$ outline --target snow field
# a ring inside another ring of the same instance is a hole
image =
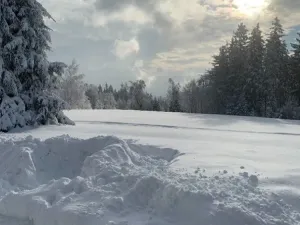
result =
[[[25,225],[80,225],[84,224],[95,225],[172,225],[238,225],[242,224],[265,225],[292,225],[299,224],[300,212],[279,196],[260,188],[260,184],[257,176],[249,174],[243,169],[238,176],[233,176],[226,171],[212,176],[207,176],[203,170],[199,169],[192,174],[188,173],[179,173],[169,166],[180,156],[178,151],[170,148],[162,149],[152,146],[140,145],[111,136],[91,138],[85,140],[65,135],[44,140],[36,139],[30,136],[17,140],[2,138],[0,145],[1,152],[0,171],[0,192],[1,196],[0,207],[1,220],[6,221],[4,225],[20,224]]]

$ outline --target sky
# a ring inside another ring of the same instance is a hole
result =
[[[68,64],[74,59],[80,64],[80,72],[85,73],[85,81],[97,85],[107,83],[117,87],[123,82],[140,79],[145,80],[149,91],[157,95],[162,95],[166,93],[169,77],[183,85],[190,80],[198,77],[210,68],[212,55],[218,52],[219,47],[229,41],[233,32],[242,21],[250,29],[259,22],[266,36],[273,19],[278,16],[286,31],[286,39],[290,42],[294,40],[300,27],[300,1],[296,0],[39,0],[56,21],[46,21],[52,30],[52,50],[49,54],[50,61],[62,61]]]

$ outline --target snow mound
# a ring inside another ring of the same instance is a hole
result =
[[[172,224],[183,225],[237,225],[241,224],[264,225],[290,225],[299,224],[300,214],[281,199],[259,188],[259,181],[256,176],[244,173],[239,176],[230,176],[227,172],[217,176],[208,177],[198,173],[193,175],[178,173],[169,167],[170,163],[179,155],[177,150],[169,149],[163,149],[126,142],[115,137],[101,137],[85,140],[77,139],[66,136],[63,136],[42,141],[31,137],[15,142],[4,140],[0,144],[0,196],[0,214],[5,218],[14,218],[14,221],[26,221],[30,224],[37,225],[80,225],[84,224],[95,225],[168,225]]]

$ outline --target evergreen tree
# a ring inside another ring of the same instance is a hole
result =
[[[181,105],[185,112],[192,113],[196,113],[200,111],[201,104],[199,87],[198,86],[196,81],[194,80],[192,80],[186,84],[183,88],[182,93],[182,101]]]
[[[103,90],[104,93],[109,93],[109,87],[107,83],[105,83],[105,86]]]
[[[169,82],[169,88],[168,93],[169,107],[169,111],[172,112],[181,112],[180,97],[180,86],[179,84],[175,84],[175,83],[170,77]]]
[[[296,38],[296,43],[293,43],[291,44],[293,53],[290,60],[291,71],[292,81],[293,81],[292,84],[291,88],[292,90],[292,94],[297,100],[299,106],[300,104],[300,38],[298,38]],[[298,36],[300,37],[300,33],[298,33]]]
[[[92,109],[102,109],[103,107],[103,102],[101,102],[101,100],[100,95],[103,93],[99,93],[99,88],[96,86],[92,84],[90,86],[89,84],[87,88],[86,89],[86,93],[85,93],[91,105]]]
[[[264,115],[265,92],[264,83],[265,78],[264,75],[264,64],[263,66],[264,60],[264,41],[260,27],[258,23],[257,25],[252,31],[249,39],[248,50],[248,66],[246,83],[245,94],[248,107],[248,111],[250,115],[260,116]]]
[[[161,107],[158,99],[155,97],[152,101],[152,110],[155,111],[161,111]]]
[[[242,22],[238,27],[237,31],[234,34],[228,49],[229,50],[228,55],[229,74],[227,82],[228,94],[228,99],[226,113],[236,115],[247,115],[247,111],[248,107],[245,97],[245,90],[247,74],[247,59],[247,55],[248,35],[248,31],[245,25]]]
[[[99,85],[98,88],[98,93],[102,93],[103,91],[103,89],[101,85]]]
[[[101,97],[102,97],[103,107],[103,109],[116,109],[117,103],[115,100],[113,93],[107,92],[108,93],[103,93]]]
[[[224,45],[226,46],[222,46],[219,50],[219,54],[214,56],[213,57],[213,68],[207,72],[206,76],[210,87],[211,94],[213,101],[211,107],[213,110],[210,112],[216,113],[225,114],[227,110],[226,109],[229,101],[228,97],[230,93],[229,78],[229,61],[228,54],[229,52],[228,45]]]
[[[283,39],[284,31],[280,22],[278,18],[276,18],[272,23],[271,31],[268,38],[266,42],[266,47],[265,62],[264,64],[266,76],[265,86],[266,94],[268,97],[266,101],[266,116],[276,116],[275,114],[285,103],[288,99],[288,96],[290,92],[290,87],[291,83],[289,75],[289,70],[288,65],[289,59],[287,47],[285,42]]]
[[[114,89],[113,89],[112,85],[109,85],[107,92],[112,93],[114,93]]]
[[[120,89],[115,92],[116,99],[117,103],[117,108],[120,109],[128,109],[130,108],[129,103],[129,88],[127,83],[122,83]]]
[[[197,108],[197,112],[204,113],[215,113],[215,103],[213,91],[212,86],[212,82],[211,82],[209,74],[206,74],[202,76],[201,77],[197,82],[198,96],[197,99],[198,104]]]
[[[7,131],[18,126],[22,127],[26,125],[54,123],[74,123],[62,114],[63,104],[57,97],[54,92],[58,78],[62,73],[65,65],[59,62],[51,63],[47,60],[47,52],[50,48],[49,44],[51,40],[50,36],[49,29],[44,22],[44,17],[52,18],[46,10],[40,3],[35,0],[1,0],[0,9],[0,107],[0,131]]]
[[[131,82],[130,81],[131,85],[129,89],[130,98],[131,104],[131,108],[137,110],[143,110],[145,105],[145,101],[146,95],[145,91],[146,85],[144,81],[142,80],[137,80],[139,81]]]
[[[145,91],[143,101],[143,106],[141,110],[149,111],[153,111],[153,98],[152,94],[150,94]]]

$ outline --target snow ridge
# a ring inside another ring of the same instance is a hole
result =
[[[245,173],[240,176],[231,176],[226,173],[210,177],[205,176],[199,172],[193,175],[179,173],[169,168],[169,162],[179,155],[177,150],[169,149],[160,150],[152,146],[143,146],[121,140],[115,137],[99,137],[86,140],[77,139],[66,136],[62,136],[43,141],[29,137],[13,143],[7,139],[0,143],[1,154],[0,169],[0,199],[0,221],[4,218],[12,218],[16,221],[23,220],[24,224],[45,225],[105,225],[112,224],[123,225],[127,224],[146,225],[205,225],[209,224],[220,225],[235,225],[242,224],[265,225],[290,225],[299,224],[300,215],[281,199],[260,189],[257,177]]]

